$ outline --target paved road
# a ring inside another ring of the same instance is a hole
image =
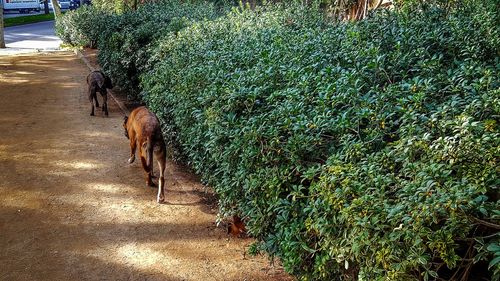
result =
[[[5,28],[5,38],[7,49],[3,50],[0,49],[0,55],[23,52],[57,50],[62,41],[55,35],[54,26],[54,21],[47,21],[38,23],[16,26]]]

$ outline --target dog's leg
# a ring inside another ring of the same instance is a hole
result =
[[[91,104],[91,111],[90,116],[94,116],[94,105],[93,101],[96,94],[94,89],[92,88],[94,87],[90,88],[89,89],[89,100]]]
[[[94,95],[95,105],[95,107],[99,108],[100,106],[98,100],[97,95],[98,94]]]
[[[131,150],[130,157],[128,160],[128,163],[131,164],[135,161],[135,154],[137,145],[136,142],[135,135],[132,131],[129,135],[130,141],[130,146]]]
[[[164,203],[165,201],[164,188],[165,182],[164,178],[164,174],[166,167],[166,153],[164,145],[162,145],[164,146],[157,151],[155,151],[155,156],[156,156],[159,167],[159,172],[160,174],[158,182],[158,189],[157,202],[160,203]]]
[[[152,167],[148,167],[147,162],[145,156],[144,158],[141,152],[141,157],[140,155],[142,165],[145,172],[146,182],[149,186],[153,187],[155,186],[152,180]]]
[[[153,144],[151,138],[141,139],[139,149],[143,168],[146,173],[146,181],[148,185],[154,187],[154,184],[152,180],[153,176]]]
[[[103,100],[103,107],[102,109],[107,117],[109,114],[108,115],[107,100],[107,91],[108,90],[104,89],[104,93],[102,94]]]

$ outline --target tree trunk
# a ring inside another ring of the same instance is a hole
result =
[[[44,12],[45,14],[49,14],[49,9],[48,0],[44,0],[43,2],[44,6]]]
[[[59,4],[57,0],[51,0],[53,7],[53,9],[56,20],[62,15],[61,10]]]
[[[345,20],[356,21],[361,20],[367,17],[369,11],[377,9],[381,7],[387,7],[392,5],[393,0],[357,0],[353,1],[337,1],[338,5],[335,8],[337,14],[339,19]]]
[[[4,27],[3,10],[3,1],[5,0],[0,0],[0,48],[6,48],[4,37]]]

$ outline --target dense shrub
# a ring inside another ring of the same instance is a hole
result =
[[[131,6],[131,2],[133,1],[113,0],[92,0],[92,5],[98,9],[108,11],[115,13],[121,13],[128,9],[132,9],[128,6]]]
[[[139,7],[144,4],[149,4],[153,2],[158,2],[155,0],[145,0],[135,1],[111,0],[92,0],[92,5],[93,5],[102,10],[112,11],[119,14],[123,13],[127,11],[132,11],[135,4]],[[172,0],[178,2],[201,3],[213,3],[216,7],[221,8],[226,7],[232,4],[237,4],[238,0],[185,0],[187,1]],[[164,3],[170,0],[162,0]]]
[[[62,17],[58,18],[56,25],[56,33],[65,43],[76,46],[85,46],[96,47],[96,44],[101,33],[108,28],[108,25],[112,17],[110,13],[92,6],[84,5],[76,10],[66,12]]]
[[[160,2],[142,4],[137,11],[130,11],[115,17],[112,24],[108,25],[99,42],[99,61],[104,70],[113,77],[114,82],[128,92],[130,98],[135,98],[140,91],[138,78],[141,73],[151,69],[153,63],[149,59],[156,43],[157,39],[174,34],[194,21],[198,20],[215,18],[217,14],[214,5],[207,2],[160,1]]]
[[[193,167],[220,196],[220,207],[223,214],[238,212],[247,219],[249,231],[262,242],[255,246],[281,258],[288,271],[305,279],[413,280],[440,277],[446,279],[470,276],[498,274],[499,237],[498,164],[500,141],[498,127],[500,104],[499,16],[496,8],[481,1],[469,7],[446,13],[437,9],[413,11],[409,13],[385,12],[362,22],[327,25],[307,11],[274,8],[231,13],[219,19],[194,23],[176,34],[164,36],[154,53],[152,61],[158,62],[150,72],[142,76],[144,99],[161,118],[169,141],[179,145]]]

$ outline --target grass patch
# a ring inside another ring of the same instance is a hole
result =
[[[7,27],[19,25],[21,25],[33,23],[45,21],[54,20],[54,15],[55,14],[51,13],[50,14],[46,14],[34,15],[18,17],[4,19],[4,26]]]

